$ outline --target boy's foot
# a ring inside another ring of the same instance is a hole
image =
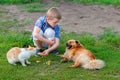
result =
[[[54,54],[56,55],[59,54],[58,50],[57,49],[50,52]]]
[[[36,51],[36,55],[39,56],[41,55],[37,53],[45,51],[42,49],[37,49]]]

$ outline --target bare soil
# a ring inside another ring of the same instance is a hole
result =
[[[99,33],[101,33],[103,32],[105,28],[113,28],[118,32],[120,33],[120,8],[119,6],[115,7],[111,5],[107,6],[103,5],[87,5],[75,3],[60,1],[62,2],[57,3],[58,5],[58,7],[61,12],[62,16],[62,20],[60,22],[61,28],[66,31],[69,32],[76,32],[78,33],[87,32],[92,34],[95,35]],[[31,20],[31,23],[25,26],[24,29],[28,31],[32,31],[34,26],[34,24],[38,17],[45,15],[45,12],[39,12],[29,13],[16,7],[15,5],[8,5],[10,6],[3,5],[5,6],[1,5],[0,6],[1,10],[2,8],[5,9],[9,10],[9,13],[6,15],[9,16],[16,18],[20,23],[24,22],[25,19],[28,18]]]

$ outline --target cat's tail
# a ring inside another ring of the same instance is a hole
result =
[[[93,60],[92,60],[82,66],[85,70],[86,69],[94,70],[103,68],[105,66],[105,62],[101,60],[97,59]]]

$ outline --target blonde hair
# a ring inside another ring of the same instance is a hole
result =
[[[53,7],[49,9],[46,14],[47,18],[56,18],[60,20],[61,19],[61,15],[57,8],[55,7]]]

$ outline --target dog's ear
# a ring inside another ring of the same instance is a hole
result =
[[[83,45],[77,40],[75,41],[78,46],[83,47]]]
[[[80,44],[78,40],[74,41],[78,44]]]

